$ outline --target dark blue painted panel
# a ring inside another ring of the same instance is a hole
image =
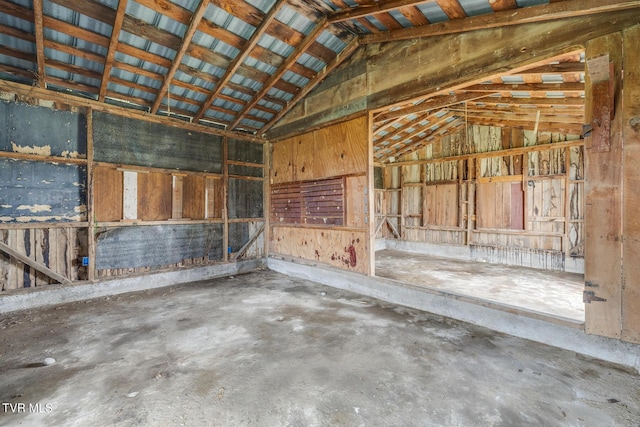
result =
[[[93,112],[93,135],[95,160],[113,163],[190,171],[222,173],[222,137],[168,126],[100,112]]]
[[[222,224],[187,224],[179,225],[135,226],[117,228],[99,234],[97,238],[96,259],[96,269],[132,268],[162,266],[178,263],[185,259],[207,257],[211,260],[223,260],[223,231]]]
[[[18,151],[65,157],[75,157],[86,158],[87,137],[86,132],[86,117],[81,114],[67,111],[53,110],[48,108],[10,102],[0,102],[0,118],[4,119],[0,129],[0,151],[13,152]]]
[[[8,159],[0,159],[0,222],[57,221],[69,221],[86,220],[86,167],[82,165],[59,164]]]

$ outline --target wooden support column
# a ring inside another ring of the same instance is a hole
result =
[[[370,277],[375,275],[375,241],[377,232],[376,228],[375,195],[374,163],[373,142],[373,115],[371,113],[367,115],[366,133],[367,143],[367,177],[365,190],[368,192],[364,197],[366,198],[368,205],[367,209],[364,213],[364,224],[366,227],[366,238],[368,249],[368,258],[369,263],[367,273]]]
[[[264,178],[263,193],[263,215],[265,220],[264,233],[264,251],[265,257],[269,257],[270,237],[271,197],[271,192],[270,188],[271,184],[271,157],[272,143],[266,142],[263,147]]]
[[[623,211],[623,260],[622,305],[622,340],[640,343],[640,217],[638,213],[640,209],[640,68],[640,53],[638,49],[640,45],[640,26],[636,26],[623,32],[624,72],[624,80],[622,126],[622,138],[624,142]]]
[[[617,338],[621,338],[622,256],[622,219],[621,214],[622,192],[622,45],[622,35],[619,31],[587,42],[586,51],[587,71],[585,75],[585,121],[596,129],[607,117],[595,115],[603,113],[603,103],[609,103],[611,97],[600,91],[594,91],[602,81],[594,81],[589,63],[596,58],[608,55],[608,59],[613,65],[613,72],[605,78],[612,80],[614,102],[609,133],[595,132],[585,139],[585,161],[586,177],[585,194],[586,200],[585,213],[586,225],[585,248],[585,300],[591,300],[585,306],[586,321],[585,326],[588,333]],[[602,141],[603,136],[609,141]]]
[[[228,213],[229,197],[228,193],[229,183],[228,158],[228,139],[225,135],[223,139],[223,178],[222,182],[223,188],[223,207],[222,211],[224,223],[223,228],[223,253],[225,262],[229,261],[229,255],[228,251],[229,245],[229,220]]]
[[[94,150],[93,143],[93,109],[87,108],[86,116],[87,124],[87,185],[86,189],[87,195],[87,209],[88,231],[87,235],[88,241],[88,255],[89,261],[87,273],[89,282],[96,279],[95,261],[96,253],[96,238],[95,234],[96,226],[95,203],[94,182],[94,173],[93,154]]]

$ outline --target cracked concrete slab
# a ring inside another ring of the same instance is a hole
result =
[[[640,378],[632,373],[573,353],[361,295],[266,270],[253,273],[0,315],[0,425],[84,426],[89,425],[282,426],[367,426],[386,425],[421,426],[518,425],[575,426],[640,425]],[[47,356],[56,360],[51,366],[42,364]]]

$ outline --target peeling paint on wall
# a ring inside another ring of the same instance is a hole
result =
[[[16,210],[28,210],[32,213],[43,212],[51,212],[52,209],[50,205],[41,205],[35,204],[37,205],[21,205],[16,208]]]
[[[51,146],[49,145],[44,146],[40,147],[32,146],[22,146],[18,145],[13,141],[11,141],[12,151],[17,153],[28,154],[33,154],[47,156],[51,156]]]

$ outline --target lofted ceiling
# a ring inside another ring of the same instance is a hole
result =
[[[637,1],[585,0],[436,0],[426,1],[402,0],[105,0],[0,0],[0,78],[35,86],[224,130],[262,136],[360,45],[500,26],[636,7]],[[393,107],[375,114],[374,136],[376,161],[387,161],[422,145],[464,123],[511,123],[558,123],[573,131],[583,121],[584,59],[579,52],[516,74],[498,76],[494,79]],[[563,119],[550,120],[561,110]]]
[[[388,163],[434,142],[443,137],[464,129],[466,125],[482,125],[500,127],[513,127],[539,131],[581,135],[584,121],[584,81],[585,65],[583,50],[550,59],[524,70],[516,70],[497,75],[481,83],[465,85],[445,93],[435,94],[374,113],[373,136],[374,161],[381,163]]]

